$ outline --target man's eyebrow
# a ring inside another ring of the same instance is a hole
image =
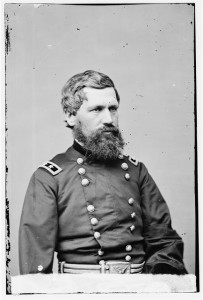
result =
[[[95,104],[88,107],[89,111],[90,110],[97,108],[101,109],[105,108],[106,106],[107,105]],[[117,108],[120,106],[117,104],[109,104],[107,107],[110,108]]]
[[[112,104],[110,105],[109,106],[109,107],[114,108],[118,108],[120,106],[117,104]]]
[[[100,105],[94,104],[96,105],[92,105],[88,107],[89,110],[97,108],[103,108],[106,106],[102,105]]]

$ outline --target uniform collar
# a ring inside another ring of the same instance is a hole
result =
[[[74,140],[73,147],[73,148],[84,156],[86,157],[91,154],[91,151],[84,148],[78,141]]]

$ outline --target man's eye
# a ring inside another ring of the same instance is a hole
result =
[[[97,112],[98,112],[102,110],[102,109],[98,107],[99,108],[95,108],[91,110]]]
[[[111,106],[110,111],[114,112],[117,111],[118,108],[116,107],[112,107]]]

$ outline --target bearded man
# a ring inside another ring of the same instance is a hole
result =
[[[73,145],[64,153],[56,155],[53,159],[42,164],[34,173],[30,181],[25,198],[21,219],[19,235],[20,270],[21,274],[32,273],[52,273],[54,253],[56,250],[59,263],[59,273],[83,273],[87,272],[102,273],[136,274],[141,273],[187,274],[183,261],[183,241],[172,227],[170,214],[166,203],[144,164],[129,156],[123,154],[124,141],[118,126],[118,111],[120,98],[112,80],[104,74],[93,71],[87,71],[71,77],[62,89],[62,106],[66,116],[67,127],[72,129],[74,140]]]

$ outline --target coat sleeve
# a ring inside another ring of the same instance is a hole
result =
[[[183,261],[183,242],[181,238],[171,226],[171,216],[167,205],[154,181],[143,164],[141,164],[140,171],[140,184],[141,202],[143,217],[143,234],[145,242],[145,247],[146,255],[145,259],[146,263],[144,269],[144,273],[161,274],[187,274]]]
[[[46,171],[39,168],[32,176],[26,193],[22,211],[19,232],[19,258],[20,272],[21,274],[36,273],[51,273],[52,271],[54,252],[56,246],[58,226],[58,221],[56,199],[56,183],[54,177]]]

